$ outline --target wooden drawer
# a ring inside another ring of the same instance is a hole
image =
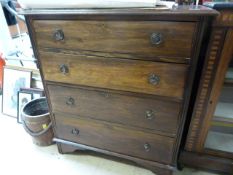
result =
[[[181,108],[181,104],[177,102],[166,101],[159,99],[145,98],[120,94],[104,92],[99,90],[89,90],[81,88],[72,88],[63,86],[58,86],[48,85],[49,92],[53,110],[55,112],[61,112],[69,114],[76,115],[80,117],[97,119],[112,122],[144,128],[151,129],[164,132],[169,134],[175,136],[176,134],[178,123],[178,118]]]
[[[109,125],[105,123],[95,122],[91,120],[85,120],[73,118],[67,115],[64,117],[59,114],[55,114],[56,122],[56,133],[58,138],[67,140],[90,146],[103,149],[110,151],[128,155],[149,160],[162,162],[165,163],[171,163],[172,161],[174,138],[166,137],[149,133],[145,133],[141,131],[133,130],[113,125]]]
[[[141,21],[94,21],[62,20],[37,20],[33,21],[37,44],[40,49],[45,47],[66,49],[73,50],[80,54],[92,55],[100,55],[104,57],[122,57],[137,59],[154,59],[157,57],[169,57],[164,61],[175,61],[176,57],[189,58],[191,57],[191,50],[193,46],[193,39],[196,27],[196,23],[192,22],[185,22]],[[64,35],[64,40],[58,40],[62,39],[62,35]],[[62,31],[63,34],[58,33]]]
[[[181,64],[173,64],[154,62],[122,59],[106,58],[95,58],[89,57],[59,54],[55,54],[47,52],[41,52],[40,57],[42,65],[42,68],[45,80],[88,86],[95,87],[135,92],[151,94],[172,97],[182,99],[183,97],[184,85],[188,66]]]

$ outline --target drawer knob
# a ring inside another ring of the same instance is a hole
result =
[[[59,66],[61,67],[59,68],[61,73],[64,74],[68,74],[69,73],[69,69],[67,65],[63,64]]]
[[[65,40],[64,39],[64,32],[60,29],[56,29],[53,34],[53,36],[54,40],[59,41]]]
[[[109,98],[110,96],[109,92],[100,92],[100,95],[106,98]]]
[[[74,135],[79,135],[79,130],[75,128],[71,130],[71,133]]]
[[[151,34],[151,38],[150,38],[152,46],[153,45],[160,45],[163,41],[163,37],[161,33],[157,33],[155,32]]]
[[[158,85],[160,81],[160,77],[158,75],[154,74],[150,74],[148,80],[150,84],[154,85]]]
[[[154,116],[154,111],[152,110],[146,110],[145,114],[146,118],[146,119],[150,120],[154,119],[155,115]]]
[[[145,151],[148,152],[151,150],[151,147],[149,143],[145,143],[144,146]]]
[[[76,103],[75,102],[74,98],[71,97],[70,96],[66,102],[66,103],[68,106],[72,106]]]

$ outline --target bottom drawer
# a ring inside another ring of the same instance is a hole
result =
[[[79,119],[67,116],[64,117],[60,114],[55,114],[56,124],[56,133],[58,138],[98,148],[114,152],[131,156],[141,158],[148,160],[160,162],[168,164],[172,162],[174,139],[169,137],[166,137],[149,133],[141,132],[143,131],[134,130],[106,123],[99,122],[92,120],[87,120]]]

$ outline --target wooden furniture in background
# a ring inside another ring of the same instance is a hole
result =
[[[201,80],[199,86],[194,108],[192,114],[190,114],[192,117],[184,150],[181,154],[180,161],[182,164],[198,168],[201,168],[225,174],[233,175],[233,4],[229,5],[225,4],[221,5],[217,4],[213,7],[218,10],[219,10],[220,14],[213,24],[212,33],[204,67],[202,71]]]
[[[52,115],[53,127],[59,151],[63,153],[86,149],[131,160],[161,175],[169,175],[175,168],[183,126],[189,102],[198,59],[204,59],[205,48],[203,44],[208,34],[207,30],[212,18],[216,15],[216,11],[202,7],[198,7],[194,10],[187,6],[181,6],[172,10],[140,9],[60,10],[24,10],[29,31],[43,80]]]

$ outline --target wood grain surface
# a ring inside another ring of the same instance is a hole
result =
[[[158,99],[137,97],[135,96],[118,94],[100,90],[89,90],[77,87],[73,88],[65,86],[60,86],[48,85],[49,94],[53,110],[55,112],[65,113],[75,115],[79,117],[88,118],[92,118],[105,121],[122,124],[127,126],[131,126],[150,129],[157,131],[162,131],[171,136],[175,136],[178,124],[179,116],[180,111],[182,106],[181,103]],[[74,101],[74,104],[67,104],[67,103],[71,97]],[[147,112],[152,112],[152,117],[148,119]]]
[[[176,62],[176,57],[180,57],[184,59],[191,57],[191,49],[193,45],[193,40],[196,23],[192,22],[173,22],[165,21],[167,22],[157,21],[90,21],[68,20],[34,20],[33,25],[37,40],[37,44],[39,48],[46,47],[68,49],[78,51],[90,51],[85,54],[98,54],[98,52],[105,53],[107,56],[117,54],[122,54],[120,57],[144,59],[152,59],[158,57],[167,57]],[[153,33],[161,33],[163,42],[158,45],[151,44],[150,38]],[[57,41],[53,39],[53,34],[56,29],[61,29],[64,33],[65,37],[63,41]]]
[[[45,87],[45,91],[48,98],[56,140],[67,146],[60,146],[60,153],[74,151],[69,145],[131,160],[147,168],[160,175],[170,175],[175,168],[177,160],[183,128],[191,93],[195,75],[201,68],[196,69],[197,63],[204,58],[205,46],[208,42],[208,33],[207,28],[210,24],[212,18],[217,15],[216,11],[202,6],[178,6],[168,10],[158,10],[154,8],[116,9],[64,9],[56,10],[30,9],[23,12],[26,16],[26,20],[31,38],[34,51]],[[150,122],[144,121],[146,107],[155,111],[155,120]],[[162,42],[156,45],[151,44],[151,36],[154,32],[161,34]],[[64,40],[56,42],[53,36],[56,29],[62,30],[64,34]],[[160,80],[157,85],[153,85],[147,80],[151,74],[158,75]],[[74,106],[66,106],[67,101],[71,96],[74,100]],[[60,65],[65,65],[68,69],[66,74],[61,73]],[[145,150],[145,144],[149,144],[149,150]]]
[[[154,62],[129,60],[124,59],[102,58],[69,55],[48,53],[46,52],[40,52],[40,57],[45,81],[46,80],[65,83],[81,85],[104,88],[119,90],[136,92],[157,95],[172,97],[182,99],[183,97],[184,86],[188,69],[188,65],[178,64],[170,64]],[[149,82],[149,77],[153,74],[159,76],[160,80],[158,84],[154,85]],[[65,74],[60,72],[60,65],[65,65],[69,68],[69,73]]]
[[[143,131],[132,130],[114,125],[110,125],[105,123],[85,120],[70,117],[69,115],[62,116],[61,114],[55,114],[56,122],[56,128],[57,137],[59,138],[68,140],[94,147],[104,149],[111,151],[149,160],[162,162],[165,163],[171,163],[172,159],[172,155],[174,140],[173,138],[142,132]],[[149,144],[150,149],[146,151],[144,148],[144,144]],[[72,134],[73,130],[78,131],[78,134]]]

